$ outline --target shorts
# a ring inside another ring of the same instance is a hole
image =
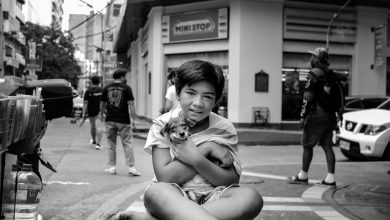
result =
[[[303,146],[314,146],[318,143],[322,146],[331,146],[334,144],[332,143],[333,131],[337,125],[336,116],[325,115],[321,114],[321,115],[312,114],[314,115],[309,115],[305,122],[301,142]]]
[[[227,189],[235,187],[239,187],[239,185],[237,184],[233,184],[229,186],[219,186],[214,188],[210,190],[189,189],[184,189],[177,184],[175,183],[169,183],[173,186],[181,191],[184,197],[193,201],[200,205],[208,203],[219,199]],[[146,192],[151,185],[150,185],[145,189],[145,193]],[[146,211],[150,214],[149,210],[145,207]]]

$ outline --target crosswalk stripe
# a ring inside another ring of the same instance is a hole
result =
[[[264,205],[262,211],[312,211],[312,210],[309,206],[305,206],[289,205]]]
[[[146,212],[146,210],[144,206],[144,203],[142,201],[138,200],[137,200],[131,204],[126,210],[126,211],[139,212],[144,212],[142,213]]]
[[[51,184],[55,184],[70,185],[88,185],[91,183],[85,182],[79,182],[63,181],[43,181],[43,184],[47,185]]]
[[[263,197],[263,201],[266,202],[284,203],[325,203],[323,200],[319,199],[309,199],[305,198],[291,197]]]
[[[262,173],[258,173],[247,171],[242,171],[242,175],[250,176],[252,177],[256,177],[272,179],[285,180],[287,181],[288,179],[288,177],[284,176],[268,174]],[[321,182],[320,180],[310,179],[309,178],[309,183],[312,184],[317,184]]]

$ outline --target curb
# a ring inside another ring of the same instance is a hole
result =
[[[337,191],[350,186],[354,184],[342,184],[341,186],[334,189],[329,189],[323,194],[322,199],[328,204],[333,207],[336,211],[340,213],[346,217],[352,220],[361,220],[361,218],[360,218],[347,210],[343,207],[334,199],[334,195]]]
[[[140,193],[142,193],[151,182],[152,181],[147,181],[140,183],[129,186],[128,188],[121,193],[107,201],[98,208],[90,215],[85,219],[88,220],[102,220],[106,219],[105,215],[115,214],[118,210],[119,207],[124,203],[131,197]]]

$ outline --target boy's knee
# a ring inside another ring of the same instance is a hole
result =
[[[263,206],[263,199],[259,192],[254,189],[250,188],[247,188],[248,191],[247,194],[248,197],[251,202],[250,202],[254,209],[254,211],[258,210],[258,212],[260,212]]]
[[[155,183],[151,185],[150,185],[144,194],[144,202],[145,204],[149,204],[158,200],[160,200],[166,197],[169,192],[169,189],[168,191],[169,184],[165,183]]]
[[[245,210],[244,217],[245,215],[247,219],[252,219],[256,217],[259,214],[263,207],[263,201],[262,197],[259,192],[254,189],[250,188],[242,188],[240,192],[241,198],[243,198],[242,204],[246,207]]]

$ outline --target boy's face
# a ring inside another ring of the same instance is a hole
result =
[[[179,101],[183,112],[185,117],[194,122],[198,122],[202,120],[208,116],[215,104],[216,100],[216,94],[215,89],[213,85],[206,81],[200,81],[190,86],[186,85],[183,87],[179,95]]]

